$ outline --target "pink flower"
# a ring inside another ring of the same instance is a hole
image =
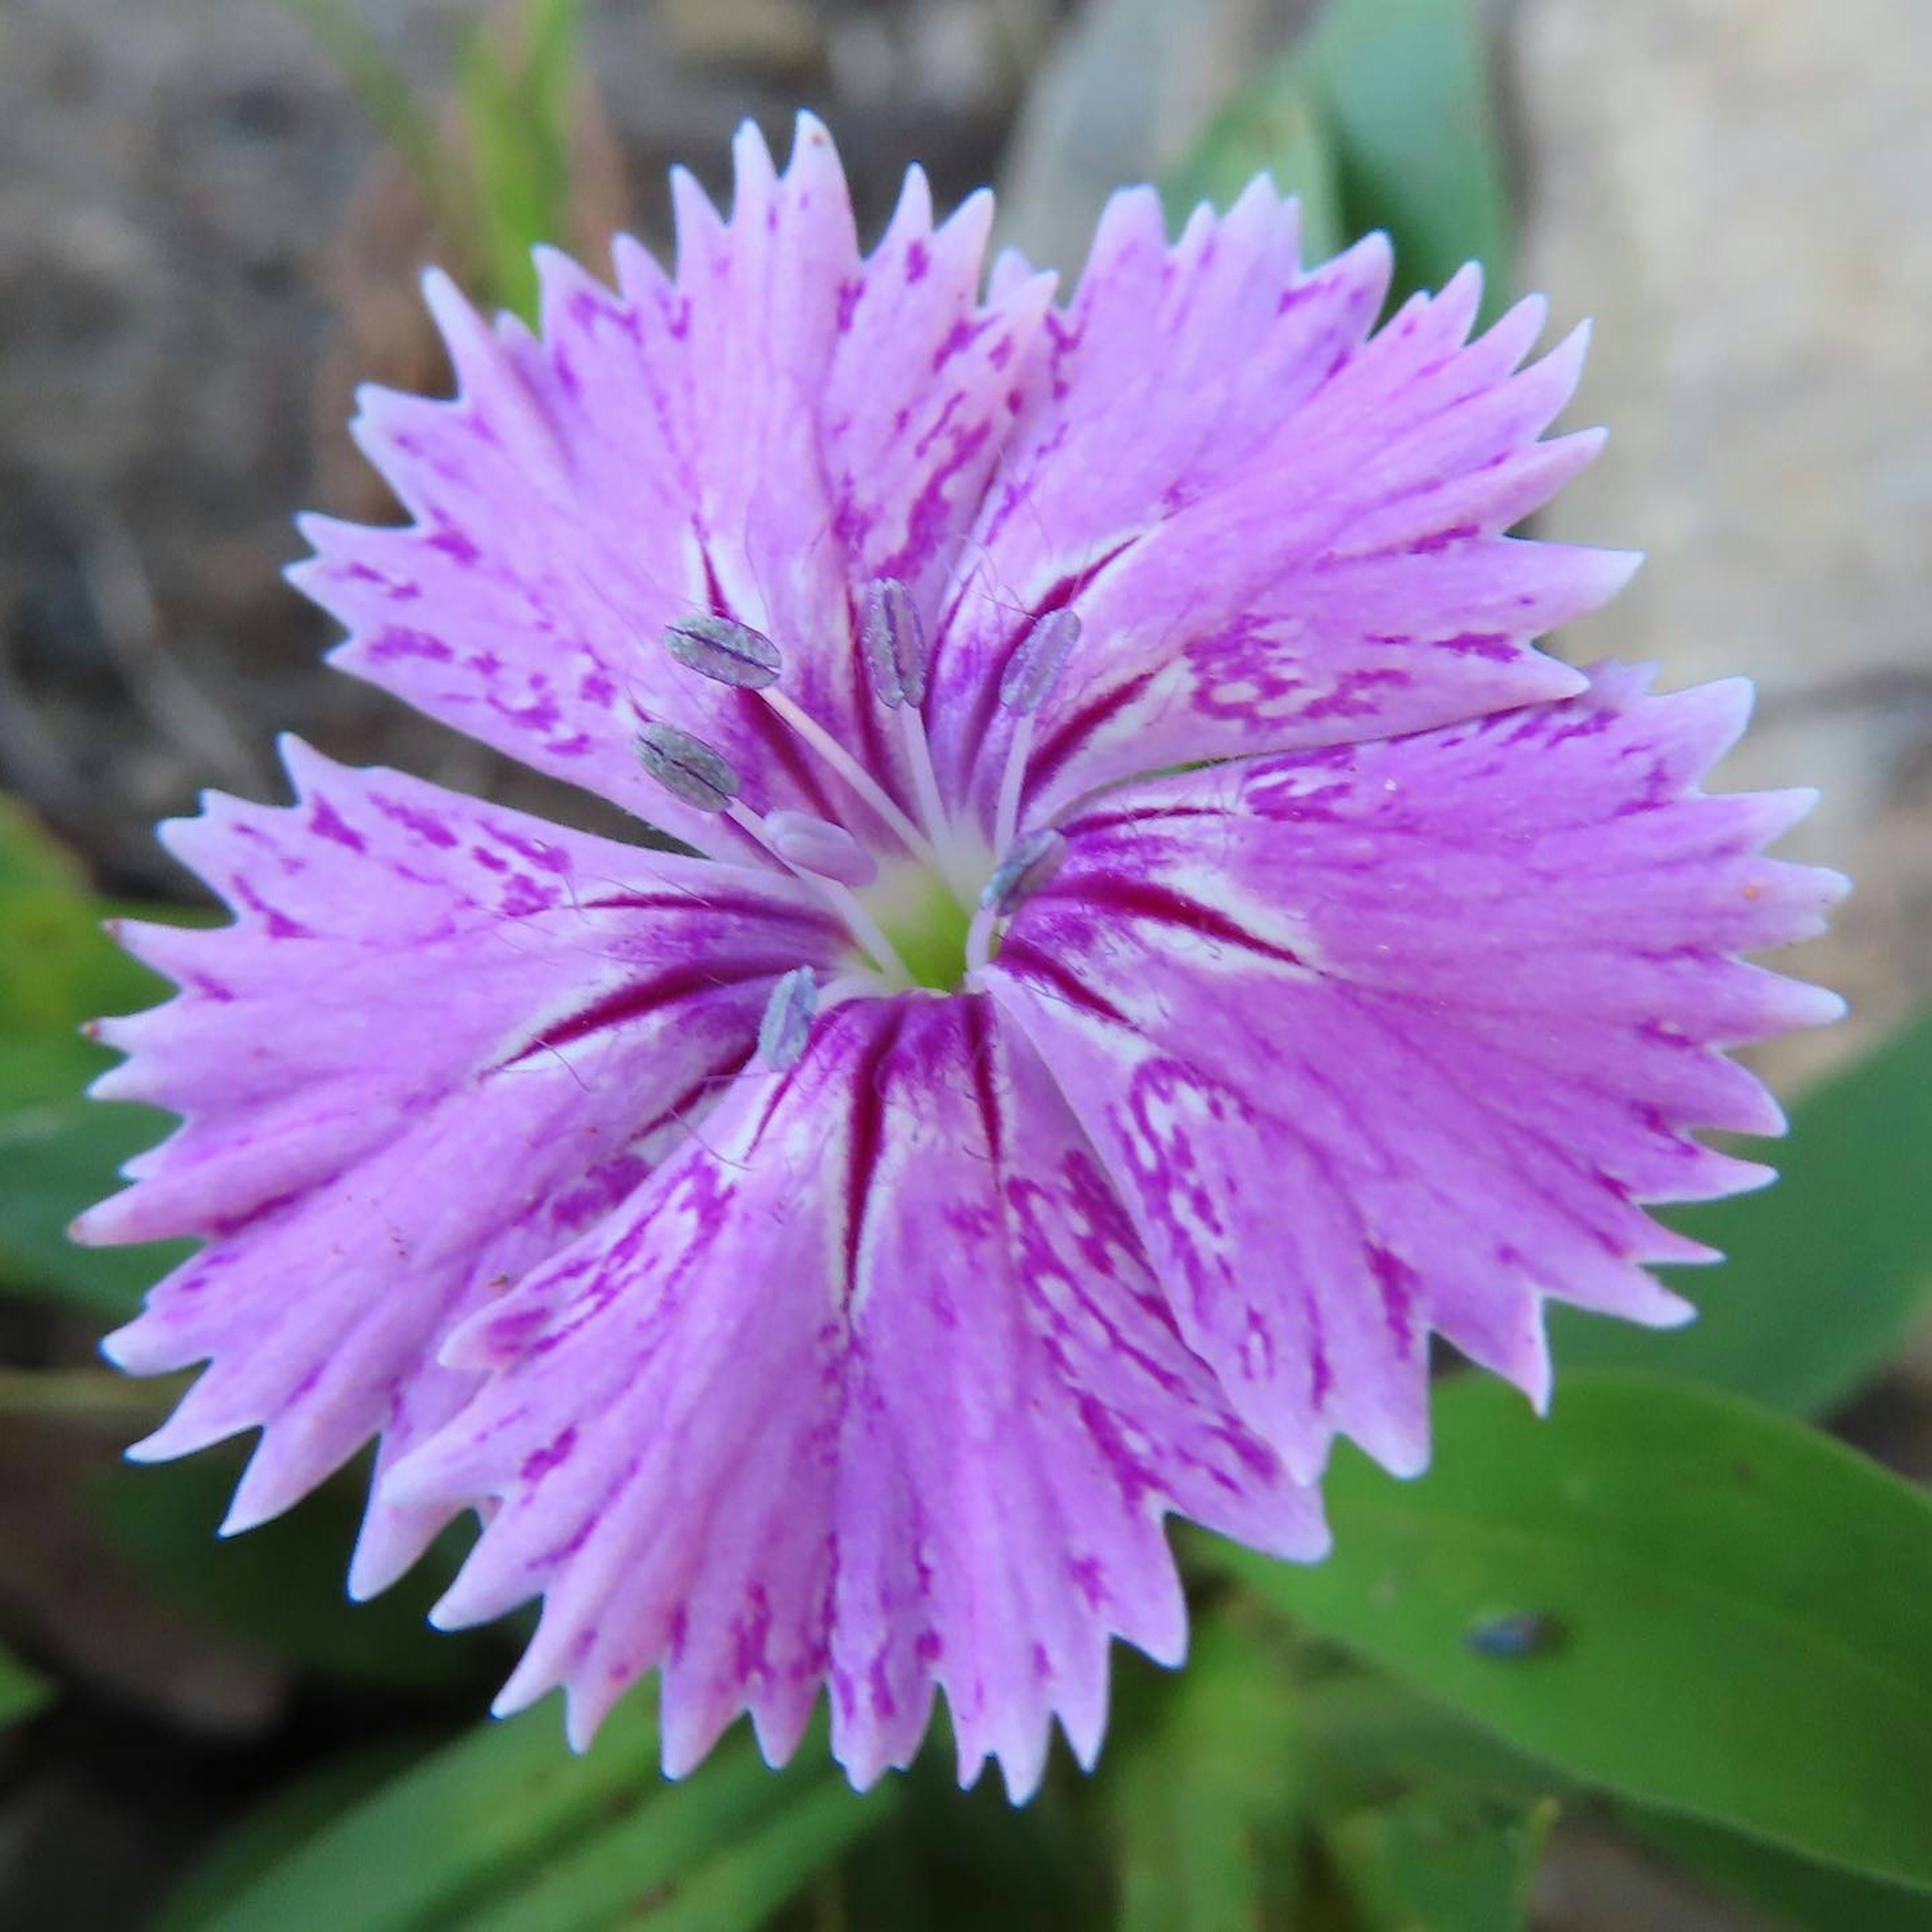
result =
[[[1389,272],[1380,237],[1304,274],[1293,210],[1262,183],[1168,246],[1150,190],[1116,197],[1072,298],[1009,255],[981,292],[987,197],[935,227],[916,172],[878,248],[862,257],[831,142],[808,118],[784,176],[747,130],[728,226],[680,176],[676,276],[620,240],[616,294],[547,254],[542,340],[428,283],[460,383],[451,402],[369,392],[356,431],[414,520],[380,530],[314,520],[297,583],[349,627],[338,661],[434,716],[668,829],[699,856],[610,842],[287,745],[292,806],[214,799],[166,838],[235,910],[220,932],[131,927],[127,943],[181,985],[168,1004],[105,1028],[130,1056],[100,1090],[176,1108],[185,1123],[82,1227],[88,1240],[206,1239],[107,1348],[135,1373],[210,1365],[142,1456],[166,1457],[260,1426],[229,1528],[274,1516],[380,1435],[379,1469],[351,1587],[380,1590],[463,1510],[488,1526],[438,1618],[464,1624],[542,1594],[543,1619],[500,1708],[565,1685],[577,1742],[637,1678],[661,1670],[667,1768],[688,1769],[741,1709],[782,1760],[829,1685],[835,1750],[860,1785],[914,1754],[943,1685],[968,1778],[996,1755],[1016,1797],[1037,1782],[1054,1716],[1084,1762],[1101,1740],[1110,1638],[1178,1660],[1186,1614],[1161,1524],[1168,1511],[1304,1560],[1326,1546],[1316,1484],[1338,1432],[1403,1473],[1425,1464],[1430,1335],[1547,1400],[1546,1298],[1664,1325],[1690,1312],[1642,1264],[1702,1258],[1639,1204],[1723,1195],[1766,1176],[1692,1139],[1692,1126],[1776,1132],[1775,1104],[1720,1048],[1834,1015],[1838,1000],[1737,958],[1816,931],[1838,880],[1760,856],[1807,796],[1706,796],[1698,781],[1742,728],[1742,682],[1653,697],[1640,671],[1570,669],[1531,642],[1612,593],[1631,558],[1504,536],[1593,454],[1594,433],[1538,442],[1577,376],[1581,336],[1522,368],[1543,310],[1526,302],[1474,341],[1474,272],[1372,333]]]

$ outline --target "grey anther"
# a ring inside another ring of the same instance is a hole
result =
[[[676,661],[708,679],[726,685],[755,690],[764,689],[778,681],[782,668],[782,654],[770,639],[751,627],[724,616],[701,612],[680,620],[667,628],[663,639],[665,648]]]
[[[1000,704],[1007,710],[1022,716],[1035,710],[1057,680],[1082,628],[1079,618],[1071,609],[1063,606],[1045,613],[1034,623],[1014,651],[1000,682]]]
[[[898,579],[875,579],[867,586],[862,616],[861,644],[874,694],[889,709],[904,703],[916,707],[923,703],[927,686],[929,654],[923,625],[908,587]]]
[[[785,1069],[797,1060],[805,1048],[818,1006],[818,989],[812,968],[801,966],[782,975],[775,983],[760,1021],[758,1036],[758,1054],[764,1063],[775,1070]]]
[[[1063,835],[1050,827],[1041,827],[1017,841],[993,872],[981,894],[980,908],[1002,917],[1010,915],[1024,901],[1041,890],[1058,871],[1066,855],[1067,843]]]
[[[737,772],[722,756],[692,735],[669,724],[654,721],[641,727],[635,741],[638,755],[646,772],[673,796],[703,812],[722,812],[734,801],[740,787]]]

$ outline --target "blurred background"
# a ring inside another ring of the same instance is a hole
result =
[[[128,1478],[115,1458],[162,1400],[94,1372],[92,1338],[158,1268],[153,1257],[63,1257],[58,1226],[154,1125],[75,1124],[67,1021],[150,995],[94,945],[92,899],[193,901],[148,830],[208,785],[279,797],[272,736],[294,727],[330,752],[555,808],[540,785],[320,664],[330,628],[281,584],[304,507],[383,520],[393,512],[343,434],[356,382],[445,386],[415,276],[432,259],[506,306],[524,302],[526,241],[554,235],[602,272],[613,228],[668,244],[667,166],[680,159],[722,194],[732,128],[751,115],[782,152],[801,104],[830,123],[872,233],[917,158],[944,205],[996,182],[1004,238],[1070,273],[1109,188],[1145,178],[1218,195],[1264,160],[1309,179],[1339,235],[1360,196],[1335,175],[1301,94],[1242,92],[1295,51],[1318,9],[1293,0],[586,0],[578,8],[450,0],[0,0],[0,794],[9,1063],[0,1078],[0,1633],[60,1694],[0,1739],[0,1926],[134,1927],[255,1798],[343,1752],[407,1753],[484,1702],[503,1640],[424,1637],[428,1586],[352,1616],[338,1600],[354,1498],[328,1498],[218,1559],[206,1542],[232,1466]],[[1593,316],[1595,347],[1573,421],[1611,425],[1607,453],[1544,519],[1546,533],[1647,550],[1649,565],[1616,604],[1558,640],[1568,654],[1658,658],[1666,686],[1744,671],[1759,685],[1758,728],[1724,775],[1733,785],[1814,784],[1824,802],[1783,849],[1852,872],[1858,891],[1800,969],[1850,994],[1851,1023],[1786,1046],[1768,1070],[1792,1094],[1903,1021],[1932,980],[1932,16],[1924,0],[1494,0],[1474,10],[1478,91],[1450,104],[1476,150],[1465,248],[1497,263],[1496,296],[1546,290],[1555,334]],[[1586,1828],[1564,1831],[1539,1882],[1534,1922],[1552,1928],[1742,1927],[1762,1922]],[[1932,1474],[1932,1352],[1921,1340],[1850,1412],[1849,1431],[1896,1466]],[[1411,280],[1439,281],[1440,226],[1401,260]]]

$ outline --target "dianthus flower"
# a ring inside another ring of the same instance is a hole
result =
[[[994,1755],[1016,1796],[1037,1783],[1056,1716],[1083,1762],[1102,1737],[1111,1638],[1178,1661],[1186,1618],[1162,1523],[1170,1511],[1289,1558],[1326,1548],[1316,1483],[1338,1433],[1405,1474],[1425,1464],[1430,1335],[1546,1400],[1546,1298],[1662,1325],[1690,1312],[1642,1265],[1702,1255],[1638,1204],[1724,1194],[1763,1177],[1688,1130],[1778,1130],[1774,1103],[1720,1048],[1834,1014],[1838,1001],[1736,957],[1814,931],[1836,878],[1761,856],[1807,795],[1705,796],[1698,781],[1742,728],[1741,682],[1655,697],[1630,668],[1571,669],[1531,641],[1608,596],[1633,559],[1505,535],[1594,454],[1595,434],[1538,440],[1573,390],[1581,336],[1524,367],[1543,310],[1526,302],[1474,340],[1474,272],[1374,328],[1390,268],[1379,236],[1304,272],[1293,209],[1262,182],[1169,246],[1150,190],[1115,198],[1072,299],[1010,254],[982,280],[988,196],[937,226],[916,171],[879,245],[862,256],[832,144],[807,118],[783,176],[748,130],[728,224],[680,176],[676,275],[620,239],[616,292],[547,253],[540,336],[427,284],[459,380],[451,401],[366,392],[356,432],[412,520],[379,530],[312,520],[296,581],[349,628],[336,661],[434,716],[673,833],[692,856],[590,836],[287,743],[291,806],[214,798],[165,837],[234,910],[224,929],[125,928],[178,996],[101,1031],[130,1056],[100,1087],[185,1117],[81,1230],[92,1240],[205,1239],[107,1348],[136,1373],[209,1364],[142,1457],[262,1430],[226,1527],[272,1517],[380,1437],[351,1588],[380,1590],[465,1509],[486,1526],[436,1618],[466,1625],[542,1595],[542,1621],[499,1708],[565,1686],[576,1742],[638,1678],[659,1670],[666,1768],[690,1768],[741,1709],[782,1760],[827,1686],[834,1750],[861,1786],[914,1755],[944,1686],[966,1778]]]

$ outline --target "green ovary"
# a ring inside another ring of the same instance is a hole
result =
[[[949,992],[959,987],[966,969],[966,946],[971,917],[940,878],[922,867],[910,866],[887,872],[859,896],[896,947],[915,985]]]

